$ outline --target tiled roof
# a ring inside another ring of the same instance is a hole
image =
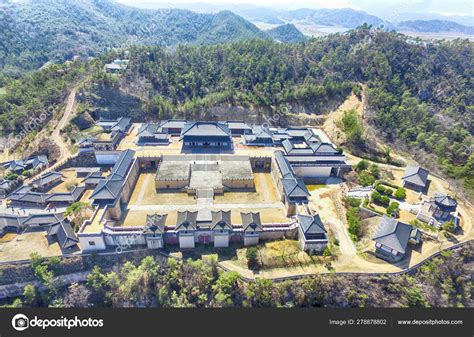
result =
[[[181,137],[196,136],[208,136],[223,137],[221,136],[229,137],[232,135],[228,127],[225,123],[217,122],[198,122],[188,122],[182,130]]]
[[[402,178],[405,181],[418,186],[425,187],[427,182],[427,178],[429,173],[428,171],[418,166],[407,166],[407,167]]]
[[[33,181],[32,182],[33,185],[42,186],[48,184],[57,179],[65,177],[61,174],[61,173],[53,171],[40,176],[40,177],[36,179]]]
[[[219,210],[221,211],[212,211],[212,224],[211,229],[215,229],[220,230],[227,229],[231,230],[232,229],[231,220],[231,211],[225,211]]]
[[[258,212],[253,212],[245,213],[241,212],[242,223],[244,232],[247,231],[262,231],[263,229],[262,225],[261,224],[260,213]]]
[[[51,226],[46,234],[49,236],[55,235],[57,239],[59,244],[63,249],[67,249],[72,247],[76,245],[79,241],[76,234],[73,229],[69,222],[65,221],[61,221]]]
[[[454,211],[457,207],[457,201],[449,195],[440,193],[436,193],[433,199],[436,204],[440,207],[447,209],[451,209]]]
[[[241,129],[252,130],[252,128],[247,124],[243,121],[227,121],[226,123],[229,129]]]
[[[144,229],[143,233],[146,234],[160,234],[164,233],[165,229],[165,225],[167,217],[167,214],[148,214],[146,218],[145,228]]]
[[[180,231],[195,230],[197,227],[196,223],[198,212],[182,211],[183,212],[179,211],[177,213],[177,224],[175,228],[176,231]]]
[[[290,198],[302,198],[310,196],[310,194],[308,191],[304,182],[301,178],[283,178],[282,181],[283,188],[286,195]]]
[[[373,238],[373,240],[385,246],[404,254],[409,240],[412,229],[412,226],[401,222],[395,219],[384,216],[381,219],[381,220],[377,231]]]
[[[43,213],[39,214],[33,214],[24,219],[22,224],[31,226],[38,225],[53,225],[58,223],[64,219],[64,218],[63,214],[47,213]]]
[[[124,180],[133,162],[134,155],[135,151],[127,149],[129,150],[122,151],[119,157],[113,167],[111,172],[107,178],[99,181],[90,198],[96,200],[108,200],[115,199],[119,196],[121,191],[123,187]]]
[[[326,235],[327,232],[319,216],[320,215],[311,215],[313,216],[299,214],[297,217],[299,221],[299,223],[303,233],[307,236],[314,235],[322,235],[320,234]]]

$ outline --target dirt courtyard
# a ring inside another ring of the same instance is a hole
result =
[[[256,202],[263,203],[272,203],[280,201],[277,191],[270,173],[254,173],[255,192],[226,192],[222,195],[215,195],[215,203],[221,204],[246,203],[252,203]]]
[[[74,187],[75,186],[80,185],[83,178],[77,178],[76,175],[76,170],[73,168],[68,168],[60,171],[60,172],[64,177],[62,180],[62,182],[58,184],[53,186],[48,192],[49,193],[63,193],[70,192]]]
[[[25,260],[30,258],[30,254],[37,253],[44,257],[57,256],[62,255],[61,250],[57,242],[49,244],[44,231],[39,231],[35,232],[32,232],[11,236],[0,242],[0,261],[3,262],[8,261]]]
[[[155,172],[145,172],[140,174],[130,200],[129,204],[132,205],[193,205],[197,203],[194,197],[190,196],[183,192],[175,191],[177,192],[163,192],[157,193],[154,180],[155,176]]]
[[[129,205],[195,205],[196,201],[194,197],[188,195],[184,192],[177,191],[163,192],[164,191],[157,192],[155,186],[155,172],[145,172],[140,174],[130,200]],[[254,179],[256,192],[226,192],[222,195],[216,195],[214,199],[214,204],[241,204],[264,203],[276,203],[280,202],[277,191],[270,173],[254,173]]]

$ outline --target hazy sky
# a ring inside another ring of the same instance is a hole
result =
[[[474,16],[474,1],[470,0],[372,0],[271,0],[171,0],[115,0],[130,5],[136,4],[155,3],[159,3],[167,7],[173,7],[173,4],[194,3],[204,3],[222,5],[229,5],[250,4],[256,6],[277,7],[289,9],[302,8],[350,8],[363,10],[371,14],[382,15],[387,11],[394,12],[413,12],[436,13],[448,15],[461,15]]]

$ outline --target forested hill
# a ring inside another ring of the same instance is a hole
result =
[[[302,33],[292,24],[284,24],[286,25],[281,25],[274,28],[266,31],[271,37],[277,41],[288,43],[294,43],[306,41],[307,37]]]
[[[209,118],[213,107],[223,107],[224,114],[230,107],[241,106],[262,116],[280,112],[281,118],[278,123],[286,123],[286,111],[300,111],[303,106],[307,113],[321,114],[336,103],[341,103],[353,90],[358,94],[358,83],[366,85],[367,110],[364,117],[391,146],[409,150],[424,165],[431,169],[439,169],[474,192],[474,88],[472,82],[474,67],[474,43],[462,40],[428,42],[398,34],[364,26],[341,35],[333,35],[296,44],[283,44],[265,40],[254,40],[214,45],[180,46],[172,51],[158,47],[130,47],[130,64],[120,81],[100,71],[94,77],[94,84],[115,88],[121,85],[130,88],[140,88],[139,96],[145,95],[143,109],[146,115],[159,119],[171,117]],[[40,111],[41,105],[51,101],[50,96],[58,97],[63,89],[50,79],[62,71],[46,68],[34,76],[7,83],[4,95],[0,96],[0,120],[4,132],[18,132],[25,118]],[[121,55],[110,54],[94,63],[110,60]]]
[[[228,11],[212,14],[199,14],[185,10],[173,9],[153,10],[132,8],[107,0],[36,0],[4,4],[0,8],[0,30],[2,34],[0,45],[0,67],[6,75],[17,75],[27,70],[37,69],[47,62],[60,62],[77,56],[96,56],[111,48],[128,44],[175,45],[181,43],[218,43],[253,38],[269,38],[268,35],[246,20]]]
[[[441,41],[429,43],[396,33],[370,29],[366,26],[342,35],[336,35],[303,43],[291,45],[260,41],[242,42],[237,44],[178,48],[172,55],[160,49],[143,50],[136,52],[129,70],[130,79],[141,77],[152,83],[152,109],[159,119],[182,113],[203,118],[214,105],[224,102],[251,107],[264,107],[269,111],[280,111],[282,106],[306,106],[311,113],[322,113],[327,102],[344,98],[355,83],[367,84],[368,120],[386,141],[414,153],[421,162],[429,167],[441,167],[445,174],[464,182],[467,187],[474,191],[474,156],[473,152],[474,114],[474,92],[472,82],[474,67],[474,43],[467,40]]]

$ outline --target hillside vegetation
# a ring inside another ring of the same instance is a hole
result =
[[[302,42],[308,39],[292,24],[284,24],[286,25],[281,25],[274,28],[266,31],[272,38],[278,41],[286,43],[293,43]]]
[[[57,286],[52,280],[60,264],[44,261],[36,256],[32,262],[36,277],[46,285],[46,289],[40,292],[32,285],[25,286],[24,296],[13,301],[12,306],[99,307],[289,307],[470,307],[474,304],[470,295],[473,289],[471,278],[473,257],[473,246],[469,245],[455,252],[444,252],[441,256],[426,262],[412,275],[406,274],[394,276],[366,276],[326,274],[290,281],[275,283],[270,280],[259,278],[255,281],[247,283],[242,281],[236,272],[222,272],[217,267],[216,261],[212,259],[178,261],[170,258],[166,261],[161,261],[152,256],[147,256],[137,263],[128,261],[115,265],[112,271],[105,271],[96,265],[89,274],[85,283],[72,285],[65,289]]]
[[[379,135],[393,147],[413,153],[417,160],[432,170],[439,170],[463,184],[470,191],[474,191],[473,119],[473,98],[474,44],[466,40],[441,41],[429,43],[392,32],[388,32],[364,26],[342,35],[333,35],[297,44],[282,44],[264,40],[254,40],[215,45],[191,46],[179,46],[171,52],[161,47],[142,47],[130,48],[130,66],[120,79],[98,71],[93,82],[99,86],[109,86],[132,93],[143,99],[142,110],[153,119],[175,117],[198,118],[214,118],[210,111],[215,107],[226,109],[239,106],[255,112],[262,117],[274,117],[273,124],[286,125],[289,113],[323,114],[339,104],[352,92],[360,94],[359,83],[365,84],[367,105],[364,115],[365,121],[371,124]],[[5,131],[18,131],[22,117],[34,106],[30,96],[44,93],[38,105],[48,101],[47,91],[58,84],[51,80],[58,74],[54,71],[45,69],[32,78],[46,76],[42,81],[16,80],[5,86],[6,94],[0,97],[0,117]],[[103,61],[122,55],[110,53]],[[361,147],[365,146],[363,142],[358,142]]]
[[[335,35],[294,45],[275,44],[269,41],[254,41],[215,46],[181,47],[171,54],[161,49],[153,48],[135,50],[126,80],[132,82],[140,78],[151,83],[150,102],[146,108],[160,118],[180,115],[205,118],[211,107],[219,104],[242,105],[254,108],[265,107],[268,115],[278,112],[281,116],[279,123],[285,123],[285,111],[323,113],[331,100],[342,101],[353,88],[360,92],[357,82],[366,84],[367,104],[365,118],[385,140],[403,150],[409,150],[422,163],[433,169],[437,166],[450,177],[463,181],[467,188],[474,190],[474,155],[472,150],[474,126],[472,74],[474,70],[474,44],[466,40],[443,41],[428,43],[396,33],[370,29],[365,26],[343,35]]]
[[[33,1],[5,4],[0,7],[0,29],[2,36],[0,43],[0,67],[4,74],[17,76],[25,71],[37,69],[48,62],[60,62],[71,59],[75,56],[97,56],[115,47],[136,44],[172,46],[181,43],[218,43],[253,38],[270,38],[268,35],[246,20],[228,11],[224,11],[216,14],[200,14],[185,10],[174,9],[152,10],[128,7],[109,0],[37,0]]]

